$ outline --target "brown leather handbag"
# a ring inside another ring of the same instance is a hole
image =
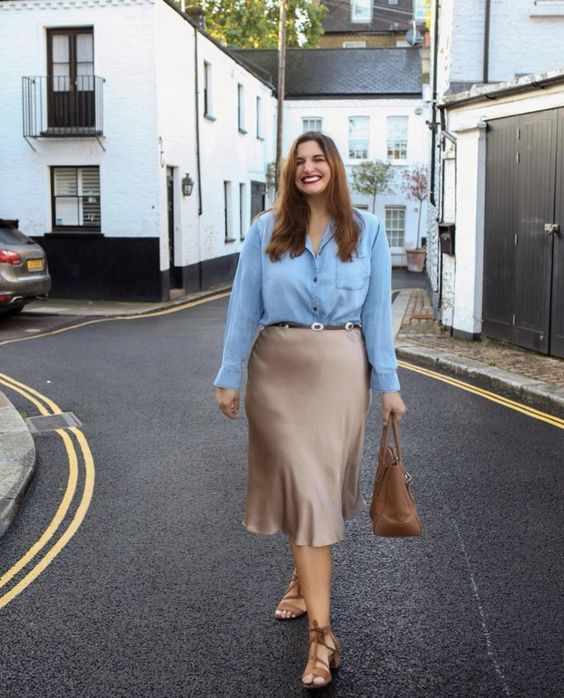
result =
[[[411,486],[411,476],[405,471],[399,441],[399,431],[397,421],[392,414],[383,428],[382,433],[370,512],[375,535],[392,537],[419,536],[422,530]],[[389,445],[390,430],[392,430],[395,443],[395,449]]]

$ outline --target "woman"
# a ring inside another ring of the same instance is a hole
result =
[[[328,684],[340,658],[340,645],[330,626],[331,545],[344,538],[344,520],[364,508],[358,482],[365,420],[370,403],[370,388],[380,393],[384,422],[393,414],[399,421],[407,410],[400,396],[391,322],[391,256],[385,232],[375,215],[352,209],[344,166],[333,140],[319,132],[306,132],[294,141],[282,171],[278,197],[273,208],[254,219],[242,248],[228,308],[222,364],[214,383],[218,406],[229,419],[238,418],[242,369],[250,350],[245,399],[249,428],[247,499],[244,526],[252,532],[270,534],[283,530],[288,537],[295,566],[291,582],[274,614],[280,619],[295,618],[307,612],[309,623],[309,657],[301,680],[306,688],[317,688]]]

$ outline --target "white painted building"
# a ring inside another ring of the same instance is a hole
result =
[[[350,182],[353,205],[372,210],[371,198],[354,191],[350,175],[355,165],[367,160],[389,161],[393,165],[394,175],[390,193],[376,195],[375,213],[384,222],[392,250],[393,264],[398,267],[406,266],[405,248],[416,247],[419,202],[407,199],[400,186],[402,172],[418,164],[426,165],[429,135],[425,120],[429,118],[428,105],[423,98],[421,80],[421,51],[413,48],[387,49],[291,49],[287,51],[283,141],[283,153],[287,152],[294,139],[306,130],[321,130],[334,140],[343,158]],[[237,55],[265,70],[277,81],[277,52],[268,50],[238,50]],[[420,236],[425,236],[427,214],[425,201],[421,215]]]
[[[484,331],[484,241],[486,194],[486,162],[488,150],[488,133],[496,127],[498,119],[555,109],[562,104],[562,89],[546,78],[546,74],[564,67],[564,2],[559,0],[482,0],[442,0],[440,4],[434,3],[431,32],[431,88],[434,92],[432,121],[435,125],[431,143],[431,181],[433,188],[428,217],[427,268],[438,319],[457,336],[477,339]],[[507,340],[525,346],[518,336],[519,313],[511,313],[514,329],[507,332]],[[540,81],[543,89],[535,89],[535,79]],[[513,195],[517,206],[519,195],[517,189]],[[486,335],[493,336],[486,326]]]
[[[196,27],[196,23],[166,0],[0,0],[0,87],[0,217],[20,219],[20,228],[46,248],[53,280],[53,296],[145,300],[166,299],[175,288],[190,292],[232,278],[243,236],[253,213],[263,208],[267,164],[274,159],[273,122],[276,106],[271,84]],[[193,193],[181,192],[190,179]]]

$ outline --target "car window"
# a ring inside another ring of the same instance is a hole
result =
[[[8,228],[0,228],[0,243],[7,244],[21,244],[32,243],[34,242],[20,231],[16,229]]]

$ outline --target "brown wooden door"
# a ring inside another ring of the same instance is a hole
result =
[[[73,29],[49,29],[48,39],[48,130],[66,132],[71,129],[76,132],[93,128],[95,124],[95,84],[94,75],[93,32],[89,28]]]

